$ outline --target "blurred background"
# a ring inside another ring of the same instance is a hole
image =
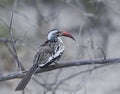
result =
[[[35,53],[36,53],[39,47],[46,39],[47,32],[52,29],[57,28],[66,31],[70,32],[75,38],[77,42],[71,41],[70,39],[64,38],[63,39],[66,48],[63,56],[60,61],[71,61],[82,59],[86,59],[91,60],[95,58],[100,58],[104,57],[103,50],[106,56],[112,58],[120,56],[120,25],[120,0],[0,0],[0,40],[10,38],[9,33],[9,29],[12,11],[13,11],[13,20],[12,25],[13,37],[18,40],[15,44],[19,60],[24,66],[27,71],[32,65]],[[90,68],[96,65],[88,66],[74,67],[52,71],[44,73],[34,76],[34,80],[31,80],[26,89],[24,94],[120,94],[120,78],[119,80],[120,64],[110,66],[106,67],[93,71],[83,74],[73,75],[79,72]],[[18,71],[15,58],[13,56],[10,50],[11,47],[10,44],[2,41],[0,41],[0,75],[7,73],[12,72]],[[0,82],[0,94],[23,94],[20,92],[16,92],[14,91],[16,87],[21,79],[14,79],[11,80]],[[68,77],[73,76],[70,78]]]

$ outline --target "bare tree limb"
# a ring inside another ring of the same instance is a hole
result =
[[[92,60],[92,62],[89,60],[83,60],[71,61],[61,62],[57,65],[51,65],[47,67],[40,70],[38,70],[36,74],[38,73],[50,71],[62,68],[66,68],[76,66],[91,65],[93,65],[93,61],[95,65],[96,64],[102,64],[104,65],[100,67],[100,68],[105,66],[107,64],[108,65],[115,64],[117,63],[115,62],[120,63],[120,58],[109,58],[105,60],[102,58],[98,58],[100,59],[96,59]],[[12,79],[21,78],[25,75],[27,71],[22,72],[20,71],[16,71],[18,72],[13,72],[6,74],[0,76],[0,81],[11,80]],[[96,68],[98,67],[94,68],[94,69],[98,69]],[[85,72],[87,71],[88,71],[87,69]],[[80,72],[83,73],[84,73],[84,72]],[[90,71],[90,68],[89,70]]]
[[[11,39],[10,39],[3,37],[4,38],[0,38],[0,42],[3,43],[11,43],[12,42]],[[13,42],[16,44],[18,42],[17,38],[16,40],[15,38]]]

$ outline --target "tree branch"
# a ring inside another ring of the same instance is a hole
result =
[[[7,38],[0,38],[0,42],[3,43],[11,43],[12,42],[11,39]],[[19,41],[16,39],[15,38],[13,42],[16,43]]]
[[[37,71],[36,74],[39,73],[50,71],[62,68],[66,68],[76,66],[90,65],[97,64],[101,64],[106,65],[104,64],[112,65],[110,64],[115,64],[117,63],[115,62],[120,63],[120,58],[109,58],[105,60],[102,58],[98,58],[100,59],[96,59],[92,60],[92,62],[89,60],[83,60],[71,61],[61,62],[57,65],[51,65],[47,67]],[[27,71],[21,72],[23,71],[16,71],[18,72],[13,72],[6,74],[0,76],[0,81],[11,80],[12,79],[21,78],[25,75]]]

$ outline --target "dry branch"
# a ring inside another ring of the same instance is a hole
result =
[[[90,65],[97,64],[102,64],[103,65],[108,64],[108,65],[112,64],[116,64],[117,63],[115,62],[120,63],[120,58],[109,58],[105,60],[102,58],[98,58],[100,59],[96,59],[92,60],[92,62],[89,60],[83,60],[71,61],[61,62],[57,65],[51,65],[47,67],[37,71],[37,73],[45,72],[54,70],[62,68],[66,68],[76,66]],[[22,72],[20,71],[16,71],[18,72],[13,72],[6,74],[0,76],[0,81],[11,80],[12,79],[21,78],[25,75],[27,71]]]
[[[3,43],[11,43],[12,42],[11,39],[5,38],[0,38],[0,42]],[[16,40],[15,38],[13,42],[15,43],[18,42],[17,38]]]

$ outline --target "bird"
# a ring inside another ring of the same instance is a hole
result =
[[[68,32],[57,29],[53,29],[49,31],[47,35],[47,40],[41,45],[34,58],[32,67],[30,68],[26,74],[22,79],[18,85],[15,90],[16,91],[24,90],[26,86],[29,82],[31,78],[33,75],[34,74],[36,73],[38,69],[40,69],[44,68],[52,63],[54,63],[60,59],[63,53],[65,48],[64,45],[63,40],[62,42],[61,36],[69,37],[70,38],[74,40],[75,42],[75,38],[69,33]]]

